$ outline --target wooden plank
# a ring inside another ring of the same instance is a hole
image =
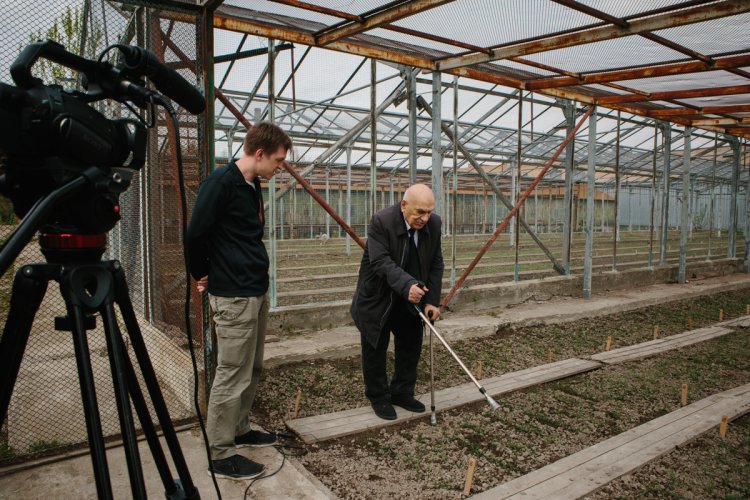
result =
[[[478,499],[522,498],[526,499],[543,498],[578,498],[592,493],[609,482],[638,468],[719,425],[722,414],[734,419],[750,411],[750,383],[742,386],[714,395],[641,425],[521,477],[472,497]]]
[[[414,413],[396,407],[397,419],[390,421],[379,419],[368,406],[332,413],[291,420],[287,422],[288,428],[300,436],[303,441],[308,444],[353,434],[370,429],[393,425],[428,416],[430,412]],[[506,393],[596,369],[602,366],[599,362],[573,358],[510,373],[480,381],[490,395],[494,397]],[[435,392],[436,410],[442,411],[480,401],[484,401],[484,397],[472,382],[441,390]],[[417,397],[424,403],[429,406],[430,393]]]
[[[726,328],[713,326],[690,331],[675,335],[645,342],[634,345],[596,354],[590,357],[590,359],[610,364],[615,364],[656,355],[665,352],[683,347],[731,333],[733,330]]]

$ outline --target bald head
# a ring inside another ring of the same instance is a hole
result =
[[[429,219],[434,209],[434,194],[429,186],[422,184],[414,184],[407,189],[401,202],[401,209],[408,224],[413,228],[418,230],[424,227]]]

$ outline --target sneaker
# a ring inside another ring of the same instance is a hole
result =
[[[244,434],[235,437],[235,447],[246,447],[250,446],[255,447],[261,447],[270,446],[276,444],[277,439],[275,434],[266,433],[261,431],[252,430]]]
[[[257,463],[240,455],[234,455],[225,459],[212,460],[211,463],[214,473],[217,478],[223,478],[239,480],[243,480],[255,478],[259,476],[264,472],[265,468],[262,464]],[[208,474],[211,475],[211,470],[209,467]]]
[[[407,410],[418,413],[421,413],[425,411],[425,405],[416,399],[411,395],[391,395],[391,403]]]
[[[396,411],[390,403],[386,401],[380,401],[378,402],[371,402],[371,405],[375,413],[379,418],[387,420],[395,420],[397,417]]]

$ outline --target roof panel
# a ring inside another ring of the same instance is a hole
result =
[[[488,47],[512,42],[516,40],[533,37],[599,22],[597,19],[546,0],[458,0],[453,2],[428,10],[395,22],[396,25],[420,31],[436,34],[443,37],[482,47]]]
[[[650,10],[654,10],[679,4],[686,0],[649,0],[646,5],[646,2],[628,1],[598,0],[579,0],[579,3],[583,4],[606,13],[612,16],[620,18],[628,17],[644,11],[644,6]]]
[[[665,38],[705,55],[711,55],[750,50],[750,31],[748,27],[750,23],[750,13],[737,15],[678,27],[655,31],[654,33]]]
[[[527,56],[530,60],[576,73],[581,73],[628,67],[639,65],[672,62],[685,59],[685,55],[657,43],[637,36],[619,38],[543,52]]]
[[[618,82],[635,89],[646,92],[654,92],[719,87],[735,85],[744,85],[748,84],[748,80],[740,76],[724,71],[709,71],[705,72],[640,79],[636,79]]]

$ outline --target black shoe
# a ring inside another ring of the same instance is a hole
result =
[[[240,480],[250,479],[258,477],[264,472],[265,468],[262,464],[257,463],[240,455],[234,455],[225,459],[212,460],[211,463],[214,473],[217,478],[224,478]],[[207,474],[211,475],[211,470],[209,469]]]
[[[410,395],[391,395],[391,403],[407,410],[418,413],[421,413],[425,411],[425,405]]]
[[[376,415],[381,418],[387,420],[394,420],[397,418],[396,411],[390,403],[386,401],[381,401],[379,402],[371,402],[371,405]]]
[[[277,439],[275,434],[266,433],[261,431],[252,430],[244,434],[235,437],[235,446],[239,448],[248,446],[257,447],[261,447],[270,446],[276,443]]]

